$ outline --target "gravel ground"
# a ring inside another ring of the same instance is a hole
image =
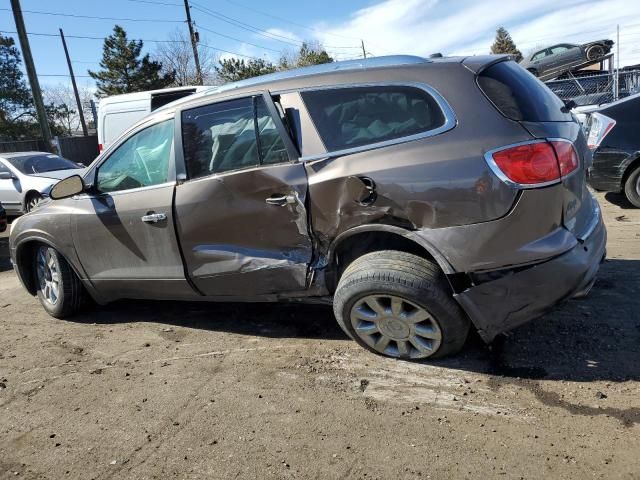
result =
[[[96,309],[70,322],[49,318],[36,301],[21,288],[9,265],[6,233],[0,239],[0,478],[159,478],[563,478],[640,478],[640,210],[629,209],[619,196],[598,194],[609,230],[608,258],[589,297],[570,301],[547,316],[523,326],[489,348],[473,336],[460,356],[426,364],[392,361],[368,353],[346,338],[334,321],[330,308],[319,306],[123,302]]]

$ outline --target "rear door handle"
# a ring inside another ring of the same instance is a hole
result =
[[[295,204],[297,200],[296,196],[293,194],[287,194],[289,195],[273,196],[269,197],[265,199],[266,203],[272,205],[276,205],[283,206],[287,204]]]
[[[165,213],[155,213],[151,214],[148,214],[141,217],[141,220],[146,223],[157,223],[161,221],[166,221],[167,217]]]

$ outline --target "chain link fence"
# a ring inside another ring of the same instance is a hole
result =
[[[611,73],[587,75],[583,74],[578,75],[568,74],[568,78],[554,80],[545,82],[550,89],[564,101],[573,100],[577,106],[605,104],[640,92],[640,70],[632,70],[628,71],[620,71],[618,75]]]

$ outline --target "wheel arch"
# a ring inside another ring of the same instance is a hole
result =
[[[628,164],[624,166],[623,172],[621,178],[621,188],[624,189],[625,184],[628,178],[636,168],[640,168],[640,153],[638,153]]]
[[[26,289],[32,295],[36,295],[36,280],[34,276],[33,259],[34,249],[39,245],[43,244],[55,249],[58,254],[66,261],[76,276],[82,281],[82,277],[74,264],[55,243],[48,239],[40,236],[31,236],[21,240],[16,246],[15,259],[15,268],[19,278]]]
[[[436,248],[423,238],[412,231],[396,226],[379,224],[381,225],[366,225],[353,228],[338,235],[331,244],[327,256],[329,267],[327,278],[327,288],[334,292],[342,272],[351,262],[362,255],[376,251],[392,249],[414,254],[433,262],[439,267],[448,278],[457,273],[448,261]]]

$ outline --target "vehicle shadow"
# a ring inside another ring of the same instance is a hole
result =
[[[623,209],[635,209],[637,208],[628,201],[624,194],[612,192],[607,192],[604,197],[607,201]]]
[[[449,368],[486,373],[505,378],[559,380],[585,382],[599,380],[616,381],[640,380],[640,260],[626,260],[612,259],[605,262],[601,267],[598,278],[592,290],[586,298],[570,300],[546,315],[498,338],[491,346],[484,348],[479,341],[472,341],[460,356],[438,360],[436,364]]]
[[[10,261],[9,244],[9,234],[11,223],[14,219],[14,217],[8,217],[7,231],[0,233],[0,273],[10,270],[13,268]]]
[[[154,322],[179,327],[274,338],[299,338],[333,340],[344,340],[348,338],[342,331],[334,319],[331,306],[316,304],[286,303],[244,303],[141,301],[127,300],[115,302],[106,306],[92,308],[87,312],[74,317],[69,321],[87,323],[109,324],[141,322]]]
[[[606,260],[601,268],[598,280],[587,298],[570,300],[543,317],[533,321],[499,338],[490,346],[485,345],[476,334],[471,334],[464,351],[454,357],[428,361],[429,364],[464,371],[488,374],[504,379],[555,380],[586,382],[598,380],[615,381],[640,380],[640,260],[615,260]],[[335,321],[331,307],[323,305],[268,303],[254,304],[232,303],[122,301],[103,307],[97,307],[72,319],[77,322],[93,322],[102,324],[140,322],[157,322],[174,326],[267,337],[342,340],[348,339]]]

